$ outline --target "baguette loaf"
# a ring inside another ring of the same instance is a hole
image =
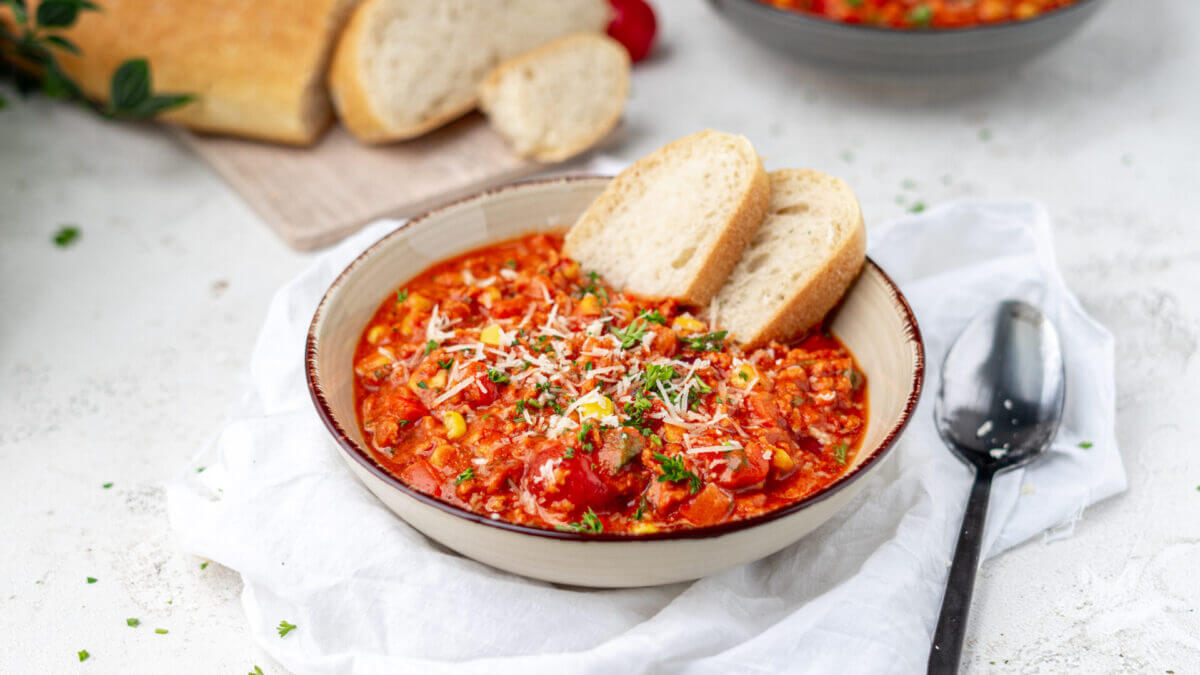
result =
[[[493,126],[520,154],[548,162],[561,161],[587,150],[607,134],[619,122],[629,90],[630,58],[622,44],[606,36],[576,33],[502,63],[486,79],[480,89],[480,104]]]
[[[816,325],[837,303],[861,270],[865,256],[865,229],[858,201],[848,185],[841,180],[813,170],[783,170],[770,173],[771,191],[770,206],[765,220],[713,302],[720,325],[735,339],[748,345],[758,345],[771,340],[787,340]]]
[[[111,75],[125,59],[147,58],[151,66],[155,91],[196,94],[197,101],[163,115],[166,120],[197,129],[305,146],[315,141],[333,117],[324,82],[329,52],[355,0],[252,0],[102,0],[102,11],[82,11],[75,25],[58,33],[75,43],[83,53],[78,56],[59,50],[59,60],[66,73],[75,79],[91,99],[107,101]]]
[[[746,138],[709,130],[681,138],[644,157],[616,177],[574,225],[565,238],[564,252],[588,269],[596,270],[614,285],[651,297],[673,297],[705,305],[718,290],[764,219],[770,195],[769,179],[756,152]]]
[[[480,83],[498,63],[562,36],[577,32],[603,32],[608,22],[610,9],[606,0],[365,0],[355,11],[336,47],[329,77],[331,93],[341,121],[360,141],[376,143],[412,138],[451,121],[476,107]]]

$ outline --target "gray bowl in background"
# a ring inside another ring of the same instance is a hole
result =
[[[1020,64],[1047,51],[1078,30],[1102,5],[1105,0],[1082,0],[1065,8],[1025,21],[957,29],[895,29],[856,24],[847,24],[773,7],[756,0],[708,0],[721,16],[758,41],[798,59],[841,68],[896,74],[929,74],[960,73],[1000,69]]]

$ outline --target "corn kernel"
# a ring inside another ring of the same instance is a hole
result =
[[[382,325],[375,325],[367,332],[367,341],[371,344],[377,344],[383,337],[386,331],[386,327]]]
[[[499,290],[494,287],[487,287],[481,294],[479,298],[480,303],[486,307],[491,308],[495,302],[501,298],[501,294]]]
[[[466,431],[466,425],[464,417],[458,411],[447,411],[443,413],[443,423],[446,433],[447,440],[454,440],[465,435]]]
[[[427,380],[427,385],[431,388],[444,388],[447,381],[446,371],[440,369],[435,375]]]
[[[630,528],[630,532],[634,534],[648,534],[658,532],[659,528],[655,525],[648,523],[634,523]]]
[[[433,308],[434,305],[433,301],[418,293],[410,293],[405,302],[405,304],[415,310],[422,311],[428,311]]]
[[[581,417],[605,417],[615,414],[615,407],[612,401],[608,397],[600,396],[600,400],[581,404],[578,408],[580,412]]]
[[[495,346],[499,346],[501,342],[501,327],[497,324],[491,324],[483,329],[480,334],[480,341],[488,345]]]
[[[744,389],[749,387],[752,382],[759,378],[759,373],[752,364],[744,363],[738,366],[733,372],[731,380],[733,386]]]
[[[588,293],[583,297],[578,306],[579,313],[583,315],[595,316],[600,314],[600,308],[598,300],[594,294]]]
[[[688,334],[703,333],[706,329],[706,325],[699,320],[688,316],[677,316],[672,323],[672,328],[677,331]]]
[[[361,374],[368,373],[384,367],[390,364],[392,360],[382,353],[376,353],[363,358],[358,364],[356,370]]]
[[[788,453],[781,449],[774,448],[772,458],[772,465],[781,472],[785,473],[794,469],[794,461]]]
[[[430,463],[439,468],[443,467],[450,462],[456,453],[453,446],[443,443],[436,446],[429,458]]]

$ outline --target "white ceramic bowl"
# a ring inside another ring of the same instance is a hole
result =
[[[308,382],[313,401],[352,471],[391,511],[432,539],[460,553],[503,570],[553,582],[596,587],[622,587],[660,584],[703,577],[774,553],[814,530],[854,497],[867,482],[862,479],[881,464],[911,415],[923,384],[924,354],[918,327],[909,306],[891,280],[870,260],[838,309],[831,328],[855,355],[869,382],[869,419],[863,446],[844,475],[819,492],[779,510],[748,519],[695,529],[636,536],[613,534],[591,535],[542,529],[496,521],[443,502],[406,486],[373,462],[358,427],[353,396],[352,356],[360,333],[383,299],[401,284],[434,263],[491,243],[534,232],[563,228],[572,223],[609,182],[603,177],[571,177],[521,183],[481,193],[419,216],[370,247],[337,278],[318,307],[309,332],[305,357]]]

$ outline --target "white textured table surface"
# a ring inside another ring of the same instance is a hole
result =
[[[1118,433],[1130,478],[1129,493],[1095,507],[1053,541],[1034,540],[982,566],[964,662],[971,672],[1200,672],[1200,428],[1197,351],[1200,292],[1200,159],[1200,4],[1186,0],[1116,0],[1063,49],[1023,70],[983,80],[900,85],[881,81],[853,83],[782,59],[741,38],[700,2],[659,1],[662,43],[657,59],[637,67],[623,138],[608,150],[630,160],[679,135],[707,126],[746,134],[765,155],[768,167],[810,166],[839,174],[857,188],[869,225],[898,215],[911,205],[964,196],[1041,199],[1052,213],[1064,273],[1088,310],[1117,334]],[[285,248],[214,174],[159,129],[106,123],[71,108],[32,99],[0,113],[0,575],[0,672],[207,673],[282,672],[252,643],[243,625],[236,574],[177,552],[166,523],[161,484],[205,442],[241,390],[250,348],[271,293],[310,259]],[[55,248],[50,237],[66,223],[79,224],[83,237],[70,249]]]

